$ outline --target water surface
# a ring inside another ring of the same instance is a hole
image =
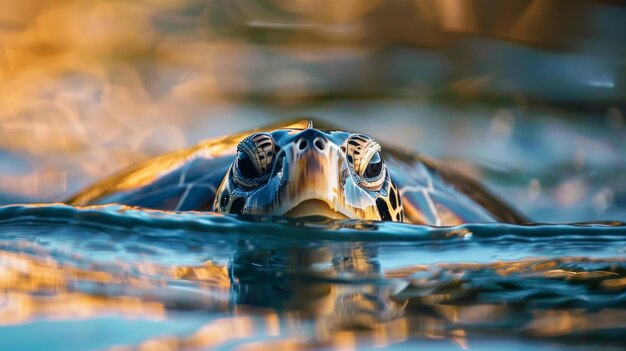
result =
[[[0,348],[38,351],[44,337],[49,350],[66,350],[70,339],[75,349],[252,349],[326,349],[375,348],[408,349],[420,346],[430,349],[535,349],[546,350],[626,346],[623,334],[626,330],[626,227],[619,223],[520,226],[472,224],[449,229],[353,220],[338,222],[312,218],[307,221],[278,218],[220,216],[207,213],[172,213],[111,206],[76,208],[64,205],[16,206],[0,207],[0,283],[3,292],[0,307]]]

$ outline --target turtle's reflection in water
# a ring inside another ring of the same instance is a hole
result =
[[[228,316],[208,323],[190,336],[179,338],[166,337],[149,340],[138,347],[161,347],[174,350],[221,347],[225,345],[264,348],[350,348],[368,340],[379,347],[407,340],[410,332],[409,320],[401,316],[409,299],[396,299],[395,295],[407,287],[408,281],[404,279],[387,279],[378,262],[376,250],[352,243],[307,248],[282,246],[261,248],[248,241],[241,241],[225,267],[208,261],[201,266],[179,267],[177,279],[199,281],[209,285],[204,288],[225,285],[224,273],[228,271],[230,287],[230,307],[221,310]]]
[[[332,249],[328,247],[266,250],[246,249],[240,250],[232,261],[231,273],[232,281],[232,298],[235,304],[268,307],[282,313],[296,313],[299,317],[314,319],[318,325],[331,331],[375,328],[377,324],[399,317],[407,301],[397,300],[392,297],[406,286],[405,282],[383,280],[384,275],[376,259],[376,251],[357,245],[346,244]]]

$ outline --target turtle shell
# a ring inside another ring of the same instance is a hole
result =
[[[116,203],[162,210],[186,211],[191,210],[210,211],[218,188],[235,158],[237,145],[249,135],[256,132],[271,131],[278,129],[305,129],[310,123],[308,119],[295,122],[272,126],[207,140],[192,147],[152,158],[118,172],[88,187],[66,201],[73,205],[86,205]],[[529,221],[473,179],[459,172],[440,161],[418,154],[383,146],[383,157],[397,189],[393,199],[403,204],[405,212],[404,222],[440,226],[455,225],[471,222],[493,222],[524,223]],[[330,126],[315,123],[317,128],[337,130]]]

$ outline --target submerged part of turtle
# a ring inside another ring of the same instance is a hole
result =
[[[396,221],[432,225],[456,225],[469,222],[499,222],[521,223],[527,220],[487,191],[475,181],[427,157],[384,147],[367,135],[340,131],[314,129],[310,121],[300,121],[289,125],[267,128],[205,141],[191,148],[156,157],[125,170],[87,188],[67,202],[77,205],[116,203],[166,210],[208,210],[222,213],[301,216],[321,215],[333,218],[349,218]]]

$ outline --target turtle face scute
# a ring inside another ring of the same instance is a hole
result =
[[[237,156],[218,189],[213,208],[215,212],[242,214],[302,216],[321,215],[333,218],[349,218],[394,221],[403,221],[404,213],[399,192],[393,182],[382,157],[380,144],[367,135],[336,131],[324,131],[309,129],[284,129],[266,133],[255,133],[244,139],[237,147]]]

